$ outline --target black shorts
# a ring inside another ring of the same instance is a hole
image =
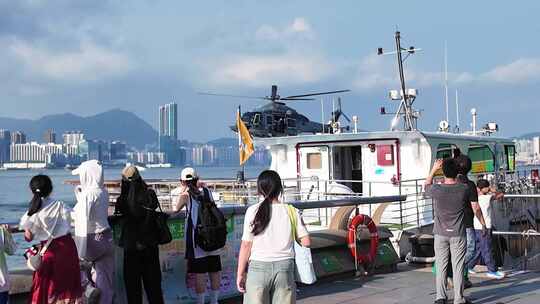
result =
[[[221,260],[219,254],[214,256],[208,256],[202,258],[188,259],[187,266],[187,273],[211,273],[218,272],[222,270]]]

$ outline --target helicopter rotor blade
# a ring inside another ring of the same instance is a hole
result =
[[[200,92],[196,93],[199,95],[216,96],[223,97],[227,97],[241,98],[250,99],[259,99],[266,100],[270,98],[265,97],[246,96],[240,95],[219,94],[202,92]]]
[[[284,98],[280,98],[279,100],[296,101],[313,101],[317,99],[313,98],[291,98],[288,97]]]
[[[346,120],[347,120],[350,124],[351,120],[345,113],[341,112],[341,113]]]
[[[290,98],[305,97],[321,95],[334,94],[348,92],[350,92],[350,90],[346,89],[348,90],[329,91],[327,92],[311,93],[309,94],[298,95],[288,96],[284,98]]]

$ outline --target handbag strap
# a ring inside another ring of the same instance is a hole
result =
[[[155,209],[152,209],[146,206],[142,205],[141,206],[142,208],[150,211],[157,212]],[[157,205],[161,213],[163,213],[163,211],[160,203],[158,199]],[[148,189],[147,195],[149,200],[151,200],[154,198],[150,195],[150,191]]]
[[[48,239],[44,246],[42,248],[40,252],[39,251],[39,255],[43,257],[46,252],[48,249],[53,240],[52,234]]]
[[[296,210],[293,206],[289,205],[286,205],[287,209],[288,216],[291,224],[291,234],[294,241],[298,241],[296,236],[297,224]]]
[[[39,253],[39,255],[43,257],[50,245],[54,239],[54,237],[53,233],[49,232],[48,230],[44,229],[45,231],[49,236],[45,244],[42,248]],[[56,220],[54,225],[51,230],[52,231],[54,232],[55,229],[58,224],[58,218],[59,214],[56,214]],[[42,220],[41,223],[45,229],[46,225],[45,224]],[[40,219],[38,216],[38,220]]]

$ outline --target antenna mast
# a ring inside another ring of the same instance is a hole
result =
[[[446,120],[449,124],[449,106],[448,87],[448,75],[447,48],[447,42],[445,41],[444,57],[445,71],[445,104],[446,116]]]
[[[458,92],[457,88],[455,94],[456,112],[456,120],[455,133],[459,133],[460,131],[460,124],[459,109]]]
[[[399,120],[400,116],[402,116],[404,121],[404,130],[409,131],[416,130],[417,126],[417,120],[420,113],[415,111],[412,106],[417,94],[417,90],[413,89],[406,90],[403,64],[404,60],[417,51],[422,49],[417,49],[412,46],[407,49],[401,47],[401,39],[400,32],[396,30],[395,35],[396,51],[384,53],[382,48],[378,48],[378,55],[389,55],[395,53],[398,65],[398,69],[400,81],[401,93],[395,89],[390,92],[390,98],[393,100],[400,100],[399,107],[392,120],[391,126],[391,130],[394,130]],[[407,53],[404,59],[402,53]]]

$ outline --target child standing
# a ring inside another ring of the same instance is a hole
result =
[[[475,273],[474,268],[481,258],[483,259],[484,263],[488,268],[487,277],[497,279],[501,279],[505,277],[504,273],[497,270],[492,253],[492,247],[491,230],[492,232],[491,215],[492,212],[491,205],[493,201],[502,198],[503,194],[499,193],[494,195],[491,190],[489,182],[484,179],[480,179],[477,181],[478,201],[483,213],[487,230],[487,233],[482,234],[480,222],[475,217],[474,224],[476,240],[476,253],[467,266],[469,273]]]
[[[16,246],[10,233],[7,225],[0,225],[0,304],[5,304],[8,302],[10,285],[9,280],[8,271],[6,261],[5,254],[11,255],[15,254]]]

